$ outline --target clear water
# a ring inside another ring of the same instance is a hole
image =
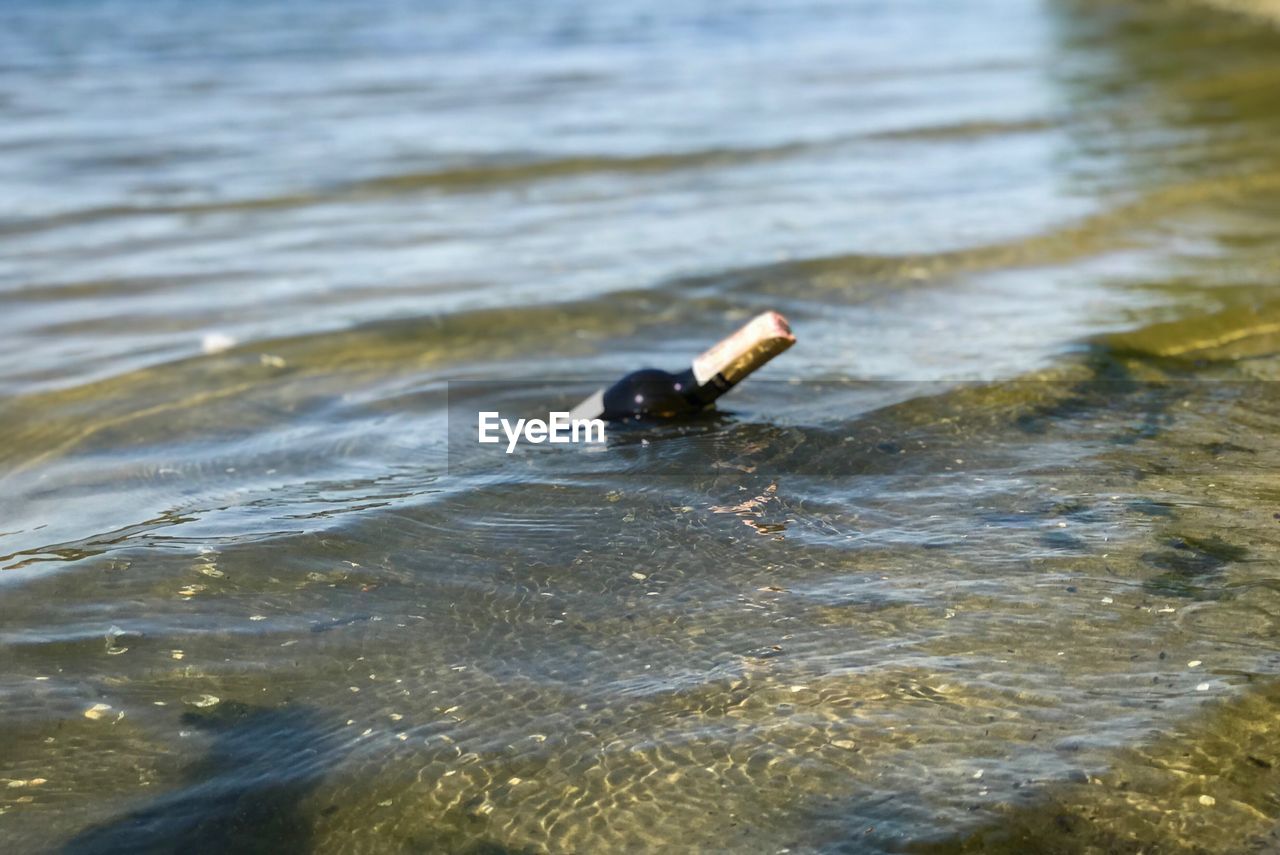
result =
[[[0,831],[10,851],[874,852],[879,851],[1239,851],[1277,843],[1280,448],[1280,295],[1276,291],[1280,36],[1254,21],[1180,5],[1087,2],[580,2],[15,2],[0,2]],[[554,456],[500,466],[445,445],[449,381],[502,378],[522,405],[542,383],[568,399],[641,364],[673,368],[761,308],[785,312],[801,343],[728,399],[722,419],[646,434],[648,459],[621,445],[583,464]]]

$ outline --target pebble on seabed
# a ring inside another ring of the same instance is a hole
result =
[[[38,777],[30,779],[14,779],[9,781],[7,785],[10,788],[15,788],[37,787],[47,783],[47,779]]]

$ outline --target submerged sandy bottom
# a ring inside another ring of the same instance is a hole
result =
[[[0,834],[21,851],[101,852],[194,849],[499,852],[1247,851],[1276,845],[1277,600],[1280,298],[1275,295],[1277,35],[1238,16],[1114,3],[798,6],[784,10],[635,5],[370,10],[335,0],[298,15],[282,2],[215,17],[55,7],[0,11],[8,90],[0,95],[1,188],[16,202],[0,231]],[[606,452],[494,459],[446,440],[460,379],[487,380],[504,410],[571,403],[621,372],[650,363],[673,369],[750,314],[771,306],[787,314],[801,342],[703,420],[616,433]]]

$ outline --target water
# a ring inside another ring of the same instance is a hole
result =
[[[1279,296],[1276,292],[1278,35],[1257,21],[1175,4],[1056,2],[539,3],[165,2],[0,2],[0,727],[0,833],[11,851],[694,851],[825,852],[1126,849],[1231,852],[1276,845],[1280,514]],[[801,343],[733,395],[722,418],[621,437],[603,456],[540,456],[502,465],[445,441],[450,381],[503,379],[510,406],[573,398],[643,363],[675,368],[755,310],[784,311]]]

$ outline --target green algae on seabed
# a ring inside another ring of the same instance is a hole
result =
[[[928,855],[951,853],[1004,853],[1157,852],[1273,852],[1280,844],[1280,790],[1277,786],[1280,769],[1280,684],[1273,677],[1257,675],[1257,682],[1229,700],[1209,702],[1174,733],[1114,753],[1105,770],[1078,782],[1059,782],[1044,788],[1032,806],[1001,805],[990,822],[946,840],[909,845],[907,851]]]
[[[1251,305],[1228,308],[1214,314],[1193,316],[1110,336],[1105,339],[1105,347],[1118,355],[1143,356],[1185,361],[1189,363],[1217,361],[1229,363],[1273,354],[1280,350],[1280,300],[1265,300]]]

